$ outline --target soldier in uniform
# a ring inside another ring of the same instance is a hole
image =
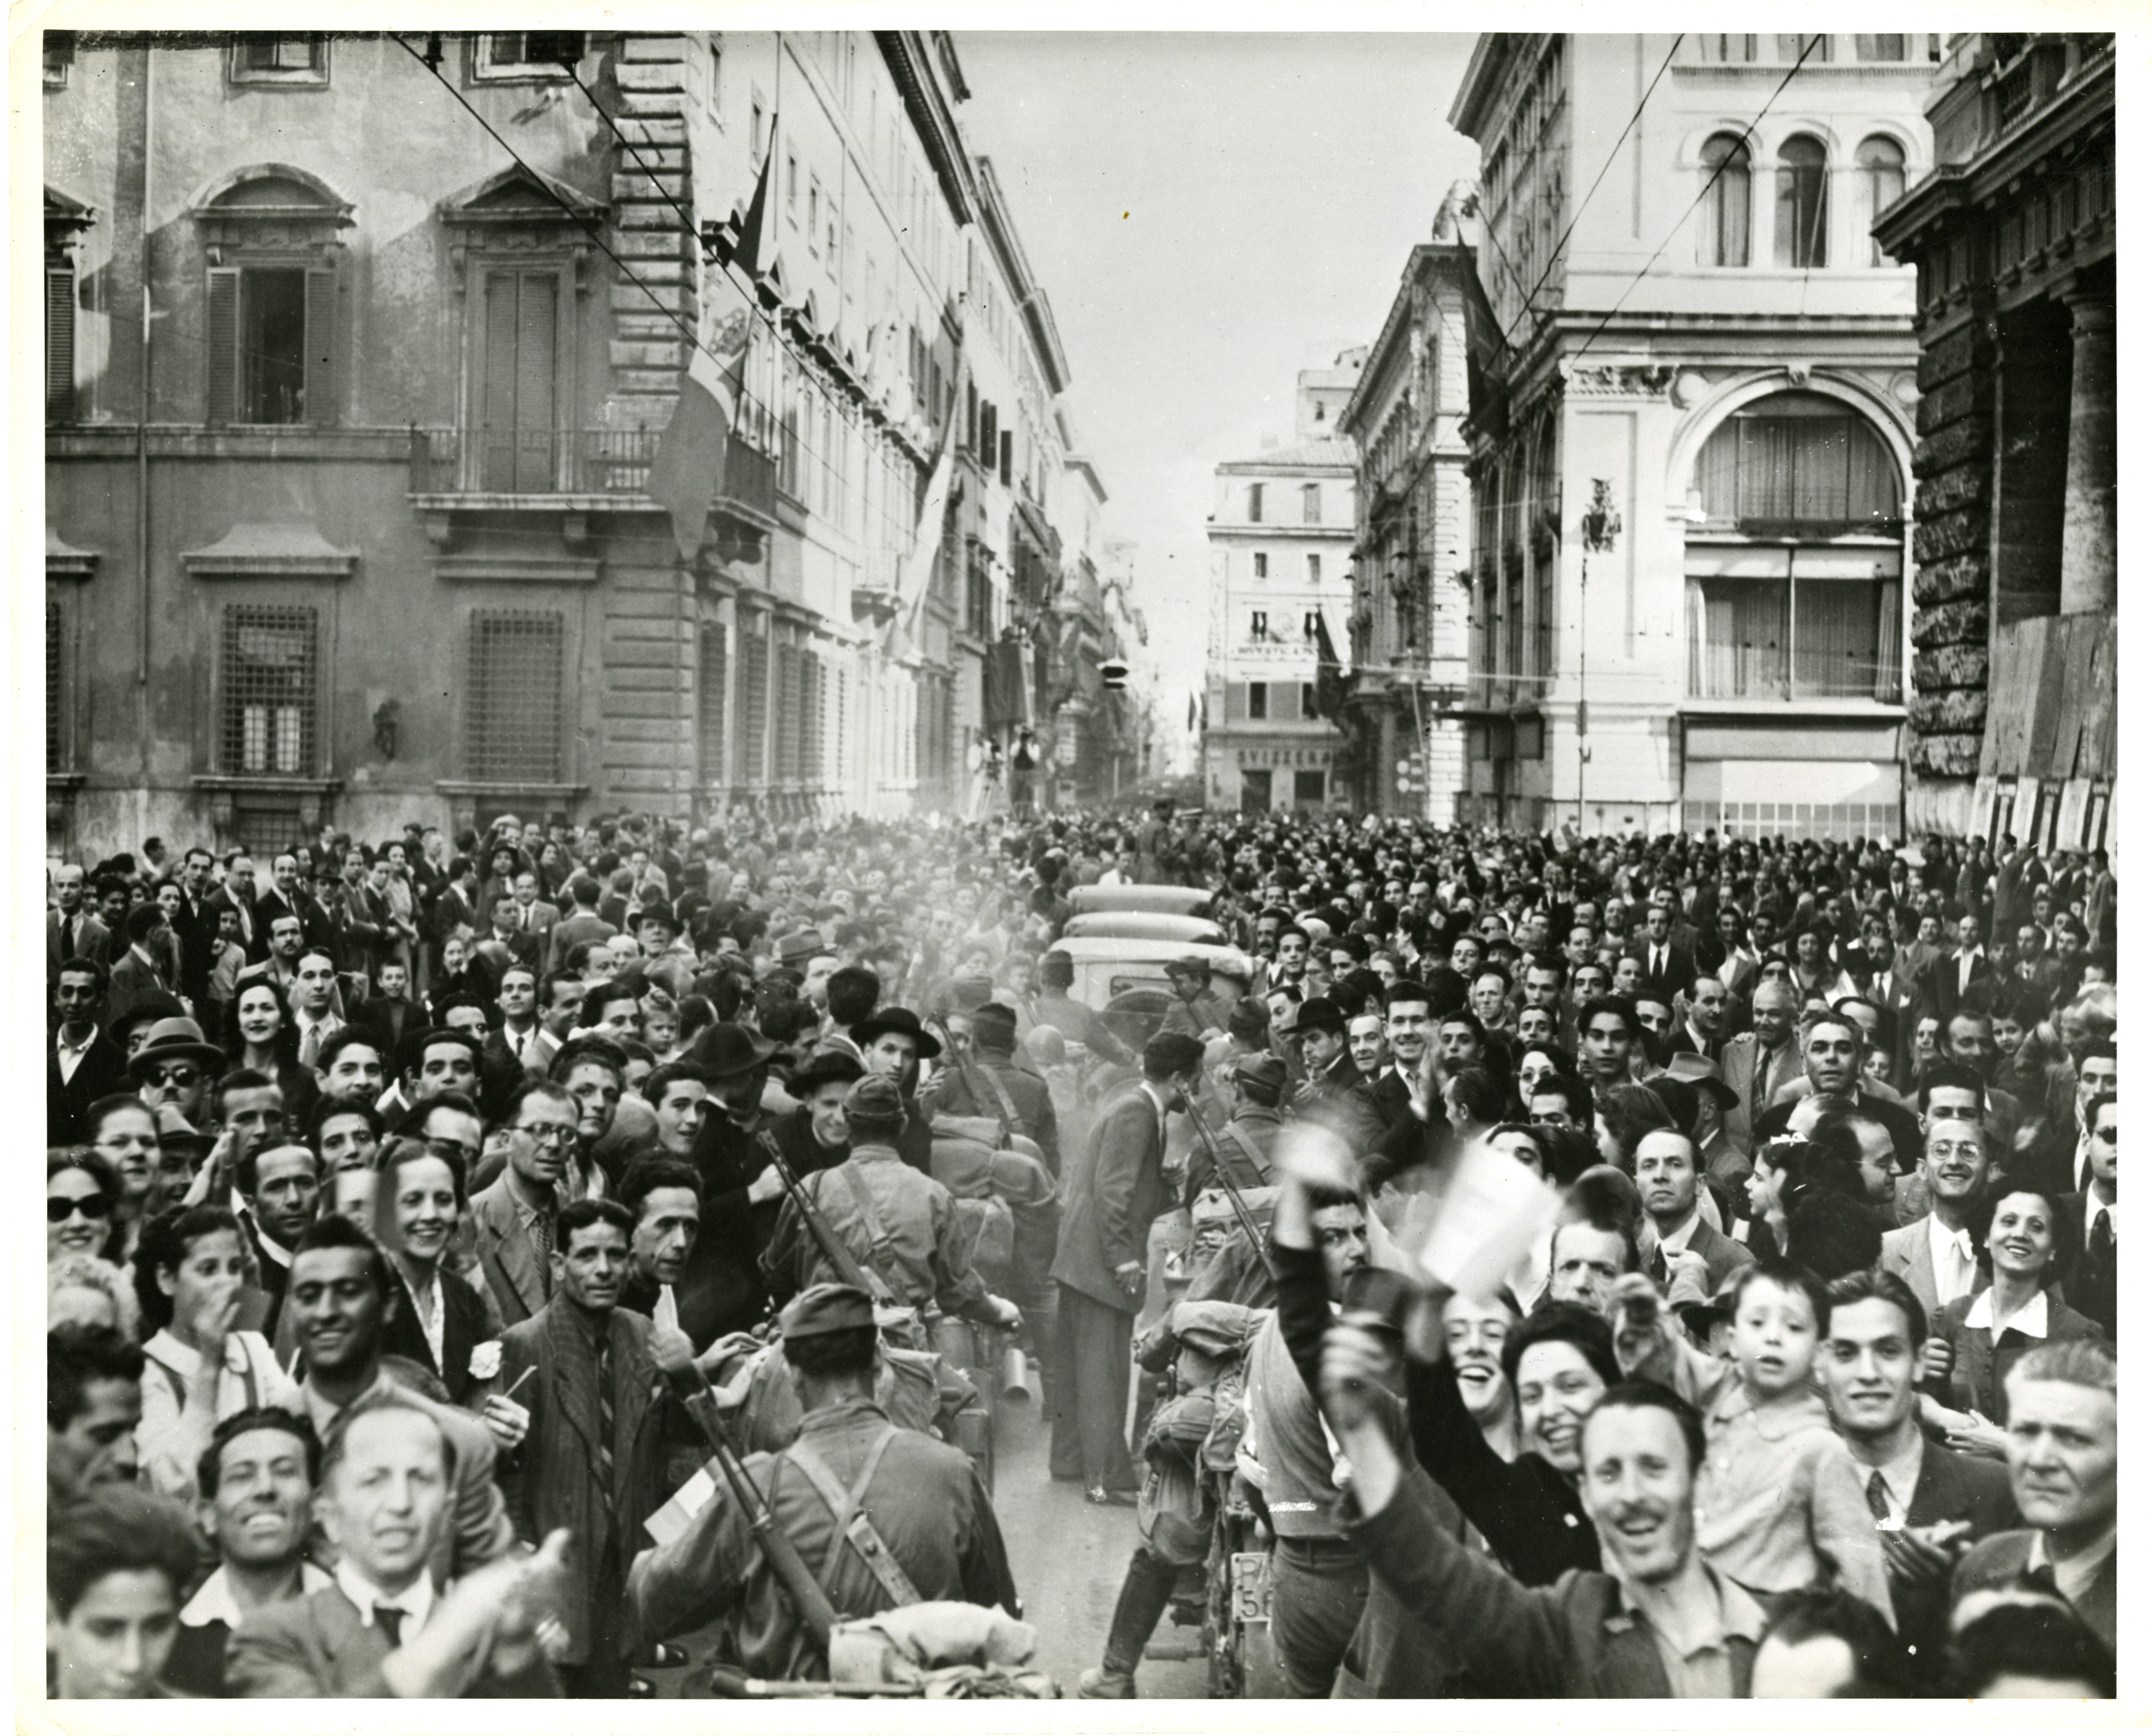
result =
[[[844,1110],[852,1148],[843,1163],[800,1178],[799,1187],[835,1237],[865,1271],[886,1285],[895,1305],[923,1311],[937,1305],[942,1313],[1012,1328],[1021,1318],[1014,1305],[991,1295],[960,1249],[956,1201],[945,1185],[905,1165],[896,1147],[906,1113],[901,1090],[893,1077],[872,1075],[855,1080],[847,1094]],[[776,1228],[762,1256],[762,1268],[774,1295],[780,1296],[845,1278],[806,1221],[798,1200],[788,1195],[779,1210]]]
[[[876,1338],[872,1298],[853,1286],[823,1284],[804,1292],[784,1310],[780,1330],[805,1415],[798,1440],[781,1453],[749,1457],[744,1471],[765,1500],[776,1525],[813,1567],[840,1617],[858,1617],[917,1602],[954,1599],[1022,1614],[991,1501],[962,1452],[894,1424],[872,1399]],[[721,1494],[696,1512],[680,1536],[635,1561],[627,1597],[642,1638],[657,1642],[726,1619],[721,1655],[757,1678],[826,1680],[828,1662],[759,1549],[739,1505]]]
[[[1272,1053],[1261,1052],[1241,1057],[1229,1075],[1231,1116],[1216,1134],[1216,1148],[1230,1181],[1243,1193],[1271,1185],[1273,1175],[1271,1150],[1283,1127],[1282,1102],[1287,1082],[1286,1063]],[[1217,1185],[1210,1150],[1200,1142],[1190,1157],[1185,1197],[1191,1205],[1198,1195]]]
[[[925,1109],[930,1120],[936,1114],[993,1119],[1036,1143],[1049,1170],[1058,1177],[1060,1165],[1058,1124],[1050,1088],[1038,1074],[1018,1067],[1014,1056],[1017,1037],[1017,1014],[1005,1004],[988,1002],[972,1014],[968,1053],[946,1069],[926,1098]]]

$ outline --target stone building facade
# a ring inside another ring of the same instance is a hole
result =
[[[2116,768],[2117,483],[2115,324],[2115,41],[2112,35],[1992,33],[1954,37],[1927,102],[1937,170],[1879,216],[1879,245],[1918,270],[1920,361],[1911,707],[1911,816],[1916,828],[2089,845],[2106,841]]]

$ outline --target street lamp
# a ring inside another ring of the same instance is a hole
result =
[[[1585,769],[1588,757],[1586,686],[1589,636],[1586,616],[1590,555],[1610,551],[1622,527],[1621,519],[1611,503],[1611,485],[1606,479],[1594,479],[1591,505],[1581,515],[1580,525],[1582,549],[1580,567],[1579,642],[1579,688],[1576,713],[1578,763],[1577,829],[1580,843],[1584,835]]]

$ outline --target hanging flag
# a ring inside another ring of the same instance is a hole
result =
[[[681,557],[691,561],[700,546],[709,508],[723,476],[727,450],[743,393],[745,363],[755,320],[749,299],[759,263],[771,161],[766,155],[730,260],[749,287],[744,291],[719,267],[705,271],[703,274],[703,338],[691,353],[678,403],[652,459],[646,490],[668,512]]]
[[[1316,612],[1316,636],[1317,655],[1317,678],[1314,686],[1315,710],[1319,717],[1335,722],[1342,713],[1344,693],[1344,670],[1329,632],[1324,612],[1318,607]]]
[[[942,534],[954,470],[957,406],[962,402],[968,364],[961,360],[948,415],[945,417],[934,464],[917,522],[914,546],[906,562],[899,586],[900,617],[908,621],[915,617],[926,594],[942,542]]]
[[[1478,418],[1496,396],[1495,369],[1506,346],[1502,328],[1476,271],[1473,269],[1462,274],[1465,317],[1468,404],[1470,414]]]

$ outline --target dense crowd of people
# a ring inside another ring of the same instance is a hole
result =
[[[1951,840],[1529,836],[1342,816],[1183,815],[691,826],[651,815],[358,840],[331,829],[272,856],[164,846],[51,870],[48,915],[48,1690],[58,1697],[637,1696],[693,1647],[711,1678],[828,1681],[870,1629],[934,1693],[1035,1694],[1015,1584],[991,1493],[994,1388],[1035,1383],[1051,1425],[1050,1474],[1137,1522],[1104,1655],[1072,1692],[1133,1698],[1150,1637],[1173,1606],[1200,1605],[1216,1692],[1236,1692],[1251,1593],[1296,1697],[2114,1695],[2117,1427],[2115,881],[2105,854]],[[1097,1005],[1062,939],[1085,887],[1188,887],[1189,943]]]

